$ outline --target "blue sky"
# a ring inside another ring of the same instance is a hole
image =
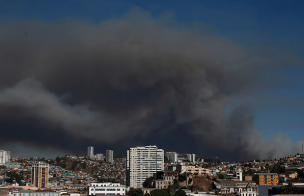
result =
[[[150,12],[152,16],[157,17],[161,15],[172,15],[174,21],[178,23],[186,25],[198,23],[204,24],[219,35],[232,40],[243,46],[247,47],[258,45],[266,46],[291,53],[299,60],[299,64],[295,65],[291,64],[284,67],[274,70],[270,78],[274,77],[276,81],[268,88],[241,98],[240,102],[249,103],[253,106],[256,120],[255,127],[266,134],[265,138],[278,131],[288,133],[293,141],[297,141],[304,138],[304,113],[304,81],[303,77],[304,71],[303,63],[304,57],[304,1],[300,0],[269,0],[251,1],[247,0],[239,1],[217,0],[177,1],[147,1],[143,0],[139,1],[117,1],[95,0],[85,1],[73,0],[54,0],[50,1],[38,0],[19,1],[5,0],[0,2],[0,20],[4,22],[32,20],[55,22],[64,19],[78,19],[98,23],[105,20],[118,18],[126,14],[134,7],[138,7],[145,11]]]

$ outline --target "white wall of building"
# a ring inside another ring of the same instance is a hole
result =
[[[88,148],[87,146],[87,155],[89,158],[93,158],[92,157],[94,154],[94,147],[93,146],[89,146]]]
[[[178,153],[174,152],[170,153],[168,155],[170,163],[174,164],[178,162]]]
[[[9,194],[7,195],[14,196],[60,196],[61,194],[61,192],[60,191],[56,192],[40,192],[32,191],[22,190],[20,191],[15,191],[9,192]]]
[[[237,177],[239,181],[242,181],[242,172],[240,171],[235,171],[234,173],[234,177]]]
[[[113,155],[113,153],[114,155],[113,150],[107,150],[106,153],[106,162],[109,163],[114,163],[114,159]]]
[[[188,159],[191,163],[195,163],[196,162],[195,158],[195,154],[187,154],[187,161]]]
[[[5,163],[9,163],[10,161],[10,151],[8,151],[0,150],[0,165],[5,165]]]
[[[148,178],[153,176],[157,171],[161,171],[164,170],[164,150],[156,148],[158,147],[156,146],[145,146],[143,147],[139,147],[131,148],[127,152],[127,186],[129,186],[135,188],[140,188],[143,186],[143,182]]]
[[[92,195],[125,195],[126,189],[126,187],[125,186],[120,184],[121,183],[113,183],[107,182],[105,183],[91,183],[88,189],[89,193],[89,196]]]

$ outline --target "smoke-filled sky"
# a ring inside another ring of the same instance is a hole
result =
[[[36,1],[0,1],[0,149],[9,150],[15,156],[36,156],[53,157],[68,154],[85,155],[87,146],[95,146],[95,153],[105,153],[105,149],[113,149],[115,154],[125,155],[126,150],[131,147],[143,145],[156,145],[166,151],[172,151],[197,154],[207,157],[218,157],[223,160],[268,159],[285,156],[301,152],[304,134],[302,130],[304,126],[304,81],[303,77],[304,35],[302,1],[157,1]]]

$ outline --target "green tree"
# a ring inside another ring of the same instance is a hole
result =
[[[179,183],[177,179],[174,179],[174,181],[173,186],[174,190],[180,189]]]
[[[304,176],[304,171],[302,170],[297,170],[298,178],[303,178]]]
[[[153,176],[149,178],[145,178],[147,179],[143,182],[143,187],[148,188],[149,188],[152,181],[153,179],[154,181],[154,177]]]
[[[127,193],[127,195],[132,196],[143,196],[144,195],[142,190],[141,189],[137,189],[131,188]]]
[[[7,176],[10,178],[6,180],[7,182],[12,183],[16,182],[20,185],[23,185],[23,179],[24,181],[23,175],[15,172],[9,172],[8,171]]]
[[[299,188],[293,186],[292,182],[288,182],[288,185],[284,186],[281,187],[281,193],[286,194],[296,194],[300,192]]]
[[[175,192],[174,187],[173,189],[173,185],[169,185],[167,189],[167,191],[171,194],[169,195],[173,195]]]
[[[169,185],[167,189],[167,190],[172,196],[176,191],[176,190],[180,189],[180,187],[177,179],[174,179],[174,181],[173,185]]]
[[[145,193],[144,196],[150,196],[150,194],[149,193]]]
[[[219,178],[222,179],[226,178],[225,177],[223,174],[219,174]]]
[[[277,174],[285,173],[285,167],[278,164],[275,164],[271,170],[272,173],[279,173]]]
[[[175,196],[187,196],[187,195],[184,190],[180,190],[182,189],[178,190],[174,195]]]
[[[257,172],[255,171],[250,169],[247,171],[243,173],[246,175],[252,175]]]
[[[150,196],[170,196],[170,195],[166,190],[162,189],[156,189],[150,192]]]

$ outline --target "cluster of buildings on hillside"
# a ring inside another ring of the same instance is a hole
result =
[[[11,158],[11,162],[4,165],[0,167],[0,193],[17,195],[18,193],[22,193],[26,195],[33,195],[37,196],[40,194],[45,196],[49,194],[50,196],[55,194],[66,195],[87,195],[87,191],[82,190],[87,189],[90,184],[105,181],[111,181],[125,184],[125,168],[126,158],[117,158],[113,161],[108,163],[106,161],[93,159],[83,156],[71,156],[67,155],[59,159],[65,161],[58,164],[57,158],[53,160],[47,159],[42,160],[36,157],[32,158]],[[22,177],[22,179],[14,180],[16,176]],[[11,176],[13,173],[15,176]]]
[[[189,195],[201,195],[213,193],[230,194],[245,196],[252,196],[263,195],[265,191],[273,189],[275,193],[287,180],[295,180],[298,176],[297,170],[304,171],[304,158],[303,154],[277,159],[270,161],[255,161],[239,163],[220,162],[213,164],[208,163],[201,159],[196,159],[195,154],[181,154],[174,152],[165,152],[156,146],[142,146],[130,148],[127,152],[127,157],[114,159],[112,150],[106,150],[106,161],[95,160],[93,147],[88,147],[88,152],[87,157],[71,156],[65,156],[70,161],[66,164],[77,163],[74,168],[82,164],[83,170],[67,169],[57,165],[53,160],[44,160],[43,162],[38,159],[11,159],[12,163],[8,158],[11,153],[2,150],[2,167],[0,167],[0,194],[4,192],[10,195],[46,196],[69,195],[73,196],[92,195],[124,195],[129,188],[141,188],[145,194],[157,189],[167,189],[178,183],[185,191]],[[269,171],[277,165],[284,167],[284,171],[277,173]],[[88,173],[88,168],[97,169],[92,173]],[[10,176],[11,182],[8,177],[13,173],[16,175],[14,178]],[[18,175],[23,177],[19,182],[17,179]],[[186,189],[192,186],[192,190]],[[203,184],[204,179],[207,183]],[[209,186],[212,181],[212,187]]]
[[[196,160],[195,157],[196,157],[195,154],[181,154],[174,152],[166,152],[165,155],[169,160],[171,164],[175,164],[185,162],[183,161],[188,161],[195,164]],[[198,160],[196,161],[198,162],[200,161]],[[203,163],[203,160],[202,161]]]
[[[102,153],[96,154],[94,154],[94,148],[93,146],[89,146],[87,149],[87,156],[92,159],[100,160],[104,160],[105,159],[107,163],[112,163],[113,165],[114,161],[114,154],[113,150],[106,150],[106,158]]]

